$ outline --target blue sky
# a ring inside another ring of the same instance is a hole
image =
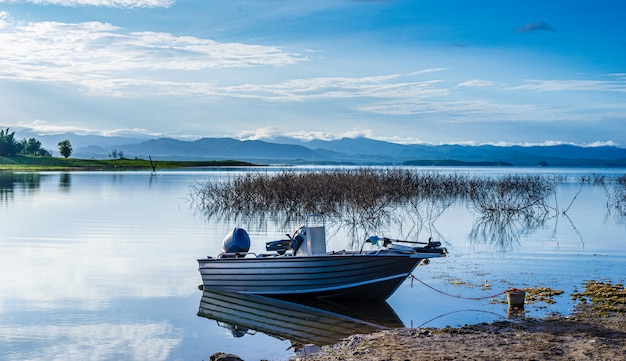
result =
[[[276,136],[328,139],[360,136],[403,143],[532,144],[626,145],[626,1],[570,1],[473,1],[461,0],[439,1],[292,1],[270,0],[235,1],[193,0],[0,0],[0,126],[12,128],[20,139],[20,130],[44,134],[69,131],[84,134],[171,136],[180,138],[229,137],[244,139],[270,139]]]

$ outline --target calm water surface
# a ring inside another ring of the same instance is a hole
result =
[[[226,322],[197,316],[202,296],[196,258],[218,254],[224,235],[236,225],[248,229],[253,243],[251,251],[263,252],[265,242],[282,238],[298,225],[283,230],[271,221],[207,219],[191,205],[191,186],[211,178],[236,175],[236,169],[163,172],[119,172],[28,173],[0,174],[0,358],[10,360],[206,360],[216,351],[232,352],[248,360],[285,360],[295,354],[290,339],[234,327]],[[575,305],[568,294],[580,289],[584,280],[599,278],[624,283],[626,264],[626,217],[607,205],[607,194],[603,186],[580,186],[575,177],[586,172],[612,176],[623,175],[626,171],[565,169],[557,171],[572,180],[560,185],[552,205],[568,213],[556,212],[538,224],[514,224],[502,229],[479,220],[472,210],[464,206],[451,206],[419,233],[423,241],[431,234],[448,248],[450,257],[433,260],[430,265],[414,270],[415,281],[407,280],[382,309],[355,316],[335,311],[320,311],[320,317],[348,316],[357,322],[351,328],[369,330],[365,325],[392,325],[440,327],[507,319],[507,304],[489,301],[504,300],[504,295],[489,298],[511,287],[548,287],[565,291],[553,304],[539,303],[526,306],[527,316],[538,317],[554,312],[568,314]],[[554,169],[471,169],[442,170],[491,176],[506,172],[527,174],[531,172],[552,173]],[[339,228],[329,241],[328,249],[346,249],[354,245]],[[378,236],[404,237],[410,229],[390,229]],[[396,318],[397,323],[380,321],[381,316]],[[314,308],[293,312],[317,312]]]

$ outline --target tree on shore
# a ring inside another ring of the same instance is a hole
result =
[[[59,151],[61,155],[65,158],[68,158],[71,154],[73,150],[71,144],[69,140],[63,140],[58,143]]]
[[[23,139],[18,142],[15,138],[15,131],[11,132],[9,127],[5,130],[0,128],[0,156],[51,156],[50,152],[42,148],[42,142],[35,138]]]
[[[120,150],[119,152],[117,149],[113,149],[109,154],[109,158],[114,159],[112,160],[120,159],[124,159],[124,152]]]
[[[27,140],[23,139],[18,145],[18,150],[17,154],[28,156],[51,156],[50,152],[49,152],[41,147],[42,146],[41,142],[35,138],[31,138]]]
[[[17,155],[18,151],[18,144],[15,140],[15,132],[9,132],[9,127],[5,130],[0,129],[0,156],[12,156]]]

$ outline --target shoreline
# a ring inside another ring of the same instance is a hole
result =
[[[483,323],[455,328],[400,328],[373,333],[353,335],[334,345],[323,348],[320,354],[290,358],[301,361],[330,361],[385,360],[389,361],[422,360],[613,360],[626,360],[626,315],[622,313],[608,316],[600,315],[587,306],[570,316],[553,315],[540,319],[524,319],[517,321],[499,321],[491,323]]]
[[[304,345],[298,348],[317,350],[309,355],[290,356],[289,361],[421,361],[494,360],[626,360],[626,314],[622,311],[607,314],[590,305],[579,305],[573,315],[551,315],[541,318],[525,318],[476,324],[459,327],[429,328],[415,328],[405,327],[380,331],[373,333],[352,335],[333,345],[309,348]],[[210,361],[244,361],[236,355],[217,352],[210,357]]]
[[[0,172],[25,172],[58,171],[68,172],[75,171],[132,171],[143,170],[157,172],[155,171],[204,167],[261,167],[261,165],[241,161],[229,160],[205,160],[201,161],[167,160],[149,160],[136,158],[134,159],[120,158],[116,159],[91,159],[69,158],[47,157],[27,157],[23,156],[7,157],[0,156]]]

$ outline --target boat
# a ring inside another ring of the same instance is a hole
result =
[[[222,243],[222,252],[216,257],[197,259],[204,289],[278,297],[332,298],[374,301],[387,300],[419,264],[427,264],[431,258],[444,257],[448,251],[439,243],[430,241],[425,245],[415,246],[402,245],[389,239],[375,236],[369,237],[366,242],[379,247],[378,249],[353,251],[347,250],[326,252],[325,224],[323,215],[315,214],[307,217],[303,225],[292,235],[287,235],[290,239],[266,242],[266,253],[258,254],[249,251],[250,239],[246,229],[236,228],[225,237]]]
[[[281,340],[289,340],[295,349],[311,349],[311,345],[321,347],[334,344],[345,338],[358,333],[371,333],[382,330],[405,327],[403,323],[387,302],[364,302],[344,300],[323,300],[310,298],[294,300],[287,300],[250,294],[225,292],[205,289],[202,294],[197,316],[216,321],[219,326],[229,330],[234,337],[241,337],[259,332]]]

